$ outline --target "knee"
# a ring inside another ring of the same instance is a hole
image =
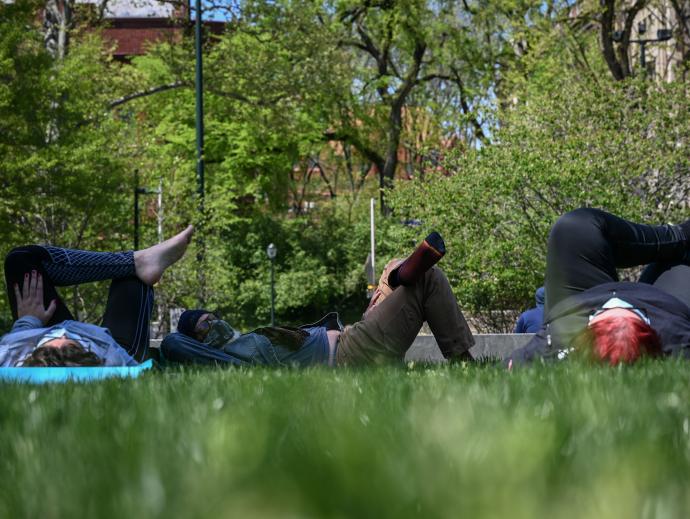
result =
[[[600,228],[601,210],[590,208],[579,208],[564,214],[560,217],[552,227],[550,235],[551,239],[564,235],[572,236],[574,231],[580,232],[588,227],[595,228]]]
[[[425,279],[427,283],[432,283],[436,285],[440,284],[443,285],[449,285],[448,279],[444,271],[437,265],[429,269],[425,275]]]
[[[18,247],[13,249],[6,255],[4,265],[5,273],[14,273],[21,272],[21,274],[34,267],[36,263],[31,251],[30,247]]]

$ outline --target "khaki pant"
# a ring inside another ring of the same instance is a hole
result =
[[[336,365],[353,365],[378,364],[394,361],[401,361],[417,335],[424,321],[427,321],[443,354],[447,359],[462,358],[466,356],[469,348],[474,344],[474,340],[445,275],[439,268],[433,266],[415,286],[400,286],[393,290],[385,284],[379,284],[384,288],[374,306],[367,311],[363,320],[346,329],[340,337],[336,358]],[[387,278],[386,272],[392,270],[388,267],[381,278]]]

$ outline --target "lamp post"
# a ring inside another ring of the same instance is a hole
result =
[[[672,31],[669,29],[664,28],[657,30],[657,38],[642,38],[629,40],[630,43],[636,43],[640,45],[640,65],[643,71],[646,70],[646,44],[667,41],[672,38]],[[613,42],[621,42],[623,39],[624,31],[614,31],[612,35]],[[640,22],[638,25],[638,34],[643,37],[647,30],[645,22]]]
[[[202,0],[195,0],[195,94],[196,116],[196,151],[197,165],[196,172],[199,218],[201,225],[205,225],[205,201],[204,156],[204,119],[203,96],[203,66],[202,43]],[[198,232],[197,243],[198,281],[199,287],[198,298],[200,306],[205,306],[205,270],[203,266],[205,254],[205,244],[203,232]]]
[[[270,243],[266,250],[267,255],[271,263],[271,326],[275,326],[275,301],[274,278],[274,264],[277,253],[277,247],[272,243]]]
[[[203,66],[202,43],[202,9],[201,0],[195,0],[195,93],[196,115],[196,135],[197,169],[197,193],[199,197],[199,203],[200,209],[203,213],[205,192],[204,177],[204,119],[203,96]]]

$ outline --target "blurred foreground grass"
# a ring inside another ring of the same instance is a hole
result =
[[[0,385],[0,517],[347,517],[635,517],[690,517],[690,366],[685,362],[657,361],[629,368],[611,369],[567,363],[509,373],[494,367],[381,368],[361,371],[215,370],[151,373],[138,380],[44,386]]]

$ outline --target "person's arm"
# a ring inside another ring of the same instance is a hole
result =
[[[28,316],[21,317],[14,323],[10,333],[16,333],[14,332],[24,331],[32,329],[42,328],[43,324],[39,318],[33,316],[27,315]]]
[[[253,356],[254,349],[250,347],[249,350],[253,353],[246,360],[230,355],[223,350],[216,349],[178,332],[167,335],[163,340],[160,347],[160,351],[163,364],[170,363],[186,364],[209,365],[251,365],[249,361]],[[235,344],[243,339],[241,338],[230,344]],[[247,337],[253,334],[248,334],[241,337]],[[268,342],[268,339],[263,338],[264,341]],[[261,337],[255,334],[254,337]]]

